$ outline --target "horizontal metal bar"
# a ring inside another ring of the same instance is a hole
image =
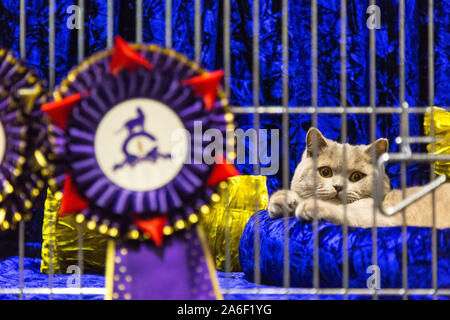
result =
[[[222,294],[267,294],[284,295],[288,292],[290,294],[321,295],[341,295],[346,293],[352,295],[372,295],[376,293],[379,295],[403,295],[405,290],[401,288],[381,289],[349,288],[347,290],[343,288],[320,288],[316,289],[312,288],[260,288],[256,289],[221,289]],[[85,287],[85,288],[30,288],[23,288],[23,294],[38,294],[47,295],[51,294],[58,295],[105,295],[107,292],[106,288]],[[431,295],[435,294],[440,295],[450,295],[450,289],[408,289],[408,295]],[[20,294],[21,290],[18,288],[0,288],[0,294]]]
[[[260,288],[256,289],[221,289],[222,294],[263,294],[284,295],[288,292],[291,296],[292,294],[307,295],[341,295],[345,294],[354,295],[372,295],[376,293],[378,295],[386,295],[401,296],[405,294],[405,289],[401,288],[385,289],[378,289],[350,288],[346,289],[342,288],[320,288],[316,289],[312,288]],[[450,289],[408,289],[408,295],[450,295]]]
[[[230,108],[233,113],[238,114],[248,114],[252,113],[269,114],[281,114],[285,112],[295,114],[299,114],[303,113],[308,114],[313,114],[316,112],[320,114],[341,114],[345,112],[348,114],[371,114],[373,111],[377,114],[402,114],[402,108],[398,107],[392,107],[386,106],[373,108],[369,106],[365,106],[347,107],[345,111],[342,106],[330,106],[318,107],[316,108],[312,106],[289,106],[286,112],[284,106],[274,106],[272,105],[255,107],[253,106],[240,106],[232,105]],[[430,110],[429,107],[417,106],[408,108],[407,112],[413,114],[422,114]]]
[[[0,288],[0,294],[34,294],[51,295],[49,294],[58,295],[105,295],[107,292],[106,288],[84,287],[82,288],[23,288],[22,290],[19,288]]]
[[[440,154],[418,153],[412,153],[408,155],[405,155],[401,153],[389,153],[381,156],[378,161],[379,161],[379,165],[386,163],[384,162],[405,161],[416,161],[420,162],[433,161],[450,161],[450,154]]]
[[[385,215],[390,216],[395,214],[417,201],[443,184],[448,179],[444,174],[424,186],[417,192],[404,199],[394,206],[386,208],[383,207],[382,185],[381,181],[377,181],[376,198],[377,205],[380,211]],[[395,153],[393,154],[385,154],[380,157],[378,161],[378,169],[381,176],[383,175],[386,161],[434,161],[439,160],[450,161],[450,155],[422,154],[413,154]]]
[[[425,136],[423,137],[407,137],[404,139],[403,140],[400,136],[396,138],[395,141],[397,144],[401,144],[404,140],[405,143],[430,143],[442,141],[447,139],[446,138],[438,137]]]

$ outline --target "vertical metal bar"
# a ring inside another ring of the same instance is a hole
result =
[[[230,276],[231,268],[231,256],[230,252],[231,248],[230,241],[230,211],[229,200],[230,196],[229,194],[230,190],[229,186],[225,191],[225,200],[226,210],[225,241],[225,261],[226,283],[226,288],[229,289],[230,279],[229,274]]]
[[[19,286],[20,292],[19,299],[23,301],[24,277],[24,266],[25,244],[25,224],[23,220],[23,218],[19,223]]]
[[[85,5],[84,0],[79,0],[80,12],[81,16],[80,18],[81,24],[78,30],[78,62],[81,63],[84,59],[85,55],[84,36],[84,32],[85,14],[84,16],[85,9]],[[77,223],[78,241],[78,261],[77,261],[79,269],[79,288],[82,289],[82,276],[84,272],[84,268],[83,261],[84,260],[83,253],[83,226],[81,223]],[[81,289],[80,292],[79,299],[82,299]]]
[[[136,0],[136,43],[142,43],[143,39],[143,4],[142,0]]]
[[[405,0],[399,0],[399,78],[400,82],[399,93],[400,101],[402,109],[402,120],[401,137],[404,144],[409,134],[406,127],[409,120],[409,115],[406,111],[405,98]],[[406,211],[402,210],[403,221],[402,230],[402,284],[404,291],[403,300],[408,298],[407,292],[408,284],[408,261],[407,242]],[[406,180],[406,161],[401,161],[401,179],[402,197],[405,198],[406,192],[405,190],[407,181]]]
[[[253,36],[252,43],[253,59],[252,70],[253,84],[252,88],[253,96],[253,104],[255,108],[259,107],[260,98],[259,97],[260,85],[259,81],[260,77],[259,50],[259,13],[260,5],[259,0],[253,0]],[[255,233],[254,242],[255,240],[254,249],[255,254],[254,269],[254,277],[255,283],[259,285],[261,283],[260,256],[260,222],[258,217],[255,221]],[[256,162],[254,165],[254,174],[260,174],[259,157],[259,138],[260,116],[259,112],[255,110],[254,117],[254,129],[256,133],[256,138],[254,152],[256,152]],[[255,212],[256,210],[256,203],[255,201]]]
[[[195,15],[194,25],[195,33],[194,37],[195,47],[195,60],[199,65],[201,62],[201,47],[202,27],[201,22],[202,20],[201,15],[201,11],[202,5],[201,0],[195,0],[195,9],[194,7]]]
[[[55,4],[54,0],[49,0],[49,87],[50,91],[53,90],[55,83]]]
[[[113,43],[114,25],[114,0],[107,0],[107,48],[110,49],[113,47]]]
[[[49,89],[51,92],[54,88],[55,82],[55,4],[54,0],[49,0]],[[51,234],[49,244],[49,286],[50,290],[54,289],[53,288],[53,283],[54,267],[53,263],[54,253],[54,238],[53,240],[54,234]],[[49,298],[51,301],[53,298],[52,291],[50,291]],[[54,224],[54,221],[50,222]]]
[[[19,299],[23,301],[24,266],[25,244],[25,224],[22,218],[19,223],[19,255],[19,286],[20,292]],[[22,60],[26,60],[26,11],[25,0],[20,0],[20,56]]]
[[[343,160],[344,164],[342,173],[343,177],[343,183],[344,197],[343,201],[344,205],[344,222],[342,230],[343,238],[343,268],[342,272],[343,276],[342,283],[345,290],[344,299],[348,299],[349,276],[348,267],[348,246],[347,239],[348,233],[347,210],[347,177],[348,173],[347,166],[347,150],[346,146],[348,134],[347,117],[347,66],[346,61],[347,57],[346,42],[346,23],[347,15],[346,17],[347,4],[346,0],[341,0],[340,17],[340,93],[340,104],[343,108],[343,112],[341,116],[341,137],[343,145]]]
[[[80,21],[81,23],[79,27],[77,37],[78,35],[78,53],[77,55],[79,64],[83,61],[84,57],[85,48],[84,43],[84,24],[85,20],[84,17],[85,7],[84,0],[78,0],[78,4],[80,8]]]
[[[230,99],[230,94],[231,66],[231,52],[230,48],[231,34],[230,36],[231,30],[230,17],[231,15],[230,0],[224,0],[223,7],[224,12],[223,31],[223,44],[224,52],[223,50],[224,60],[224,88],[226,96]]]
[[[49,235],[49,267],[48,271],[49,277],[49,287],[51,291],[53,287],[54,264],[53,262],[54,256],[54,252],[55,238],[54,240],[55,235],[54,231],[52,231]],[[53,218],[52,216],[49,222],[49,230],[53,230],[54,230],[55,226],[55,219],[57,218],[56,215]],[[49,295],[49,299],[52,300],[53,298],[52,291]]]
[[[290,156],[289,143],[289,115],[288,111],[289,97],[289,36],[288,32],[289,14],[289,4],[288,0],[282,0],[282,27],[281,31],[282,37],[282,105],[284,111],[282,115],[282,145],[284,150],[282,168],[282,179],[283,189],[289,189],[289,160]],[[289,295],[290,279],[290,261],[289,238],[288,230],[289,226],[289,220],[284,218],[284,238],[283,249],[284,247],[283,255],[284,259],[283,264],[283,283],[285,288],[287,288],[287,295]]]
[[[84,258],[83,245],[84,245],[83,232],[83,227],[82,223],[77,223],[78,239],[78,267],[80,268],[79,277],[79,287],[81,290],[82,286],[82,276],[84,272],[84,261],[83,263]],[[83,296],[82,295],[80,290],[79,300],[81,300]]]
[[[223,7],[224,14],[223,15],[223,44],[224,52],[223,50],[224,60],[224,89],[226,97],[230,98],[231,58],[230,41],[231,25],[230,26],[231,7],[230,0],[224,0]],[[229,272],[231,272],[230,235],[229,224],[227,224],[226,253],[226,288],[229,289]],[[228,203],[230,195],[229,196],[230,189],[228,188],[226,192],[226,203]],[[229,207],[227,204],[227,222],[229,219]],[[197,37],[201,36],[201,32]]]
[[[369,32],[370,49],[370,106],[371,110],[370,117],[370,142],[373,143],[376,139],[376,45],[375,28],[371,28]],[[376,203],[374,200],[373,211],[372,243],[372,265],[378,266],[378,257],[377,234],[377,208]],[[375,176],[377,170],[376,163],[375,149],[373,149],[372,155],[373,175]],[[376,182],[374,179],[372,195],[375,195],[376,189]],[[376,290],[372,297],[373,300],[377,300],[378,296]],[[376,5],[376,0],[371,0],[370,3],[372,5]]]
[[[25,60],[26,58],[26,7],[25,0],[20,0],[20,55],[21,59]]]
[[[230,52],[230,0],[224,0],[223,7],[224,14],[223,19],[223,44],[224,52],[223,50],[224,60],[224,82],[225,94],[229,99],[230,89],[230,59],[231,61]],[[229,289],[229,274],[231,271],[231,257],[230,252],[231,248],[230,243],[230,226],[228,222],[229,220],[229,207],[227,204],[226,209],[226,220],[227,218],[226,230],[225,249],[226,255],[225,260],[226,282],[226,288]],[[230,188],[227,188],[226,193],[226,201],[225,203],[229,204],[229,196]],[[196,34],[196,39],[200,38]],[[196,48],[196,57],[197,55],[197,46]],[[196,24],[197,27],[197,21]]]
[[[166,0],[165,5],[165,45],[168,49],[172,47],[172,0]]]
[[[431,152],[433,155],[435,151],[435,139],[434,116],[434,90],[435,92],[434,83],[434,8],[434,4],[433,0],[428,0],[428,22],[427,26],[428,36],[428,104],[431,108],[430,135],[432,137]],[[431,194],[432,198],[432,217],[433,221],[432,232],[432,286],[434,290],[433,299],[437,299],[438,274],[437,271],[437,232],[436,228],[435,191],[434,189]],[[432,161],[430,168],[430,179],[432,182],[435,178],[434,165],[436,164]]]
[[[312,0],[311,3],[311,72],[311,86],[312,94],[311,105],[314,109],[314,113],[312,115],[312,123],[313,127],[317,127],[318,121],[318,61],[317,38],[317,0]],[[313,263],[313,286],[316,291],[319,287],[319,248],[317,210],[317,179],[318,181],[317,172],[317,143],[313,143],[314,175],[314,201],[315,203],[313,225],[314,250]]]

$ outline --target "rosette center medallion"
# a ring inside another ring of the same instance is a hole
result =
[[[134,191],[148,191],[157,189],[166,185],[179,173],[187,156],[189,143],[187,134],[182,122],[175,112],[168,106],[156,100],[147,98],[134,98],[122,102],[112,107],[105,115],[98,125],[95,136],[95,156],[101,169],[107,178],[120,187]]]

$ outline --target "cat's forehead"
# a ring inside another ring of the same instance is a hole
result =
[[[318,157],[319,165],[327,165],[335,167],[344,167],[344,144],[336,143],[338,142],[331,141],[325,149],[320,153]],[[370,159],[370,155],[366,151],[368,146],[364,145],[352,145],[345,143],[345,150],[347,167],[358,167],[362,165],[366,165],[371,163]]]

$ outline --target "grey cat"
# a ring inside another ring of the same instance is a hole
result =
[[[313,142],[317,143],[317,206],[317,218],[337,224],[344,224],[344,179],[347,179],[347,194],[346,217],[348,226],[365,227],[371,227],[373,223],[373,214],[376,214],[377,226],[395,226],[402,225],[403,221],[402,213],[398,213],[391,216],[386,216],[374,208],[373,182],[377,179],[383,179],[384,199],[383,203],[384,207],[392,206],[402,201],[402,190],[391,190],[389,177],[385,174],[380,178],[378,170],[374,170],[372,156],[378,157],[389,150],[388,139],[378,139],[370,145],[352,145],[346,144],[346,157],[347,177],[343,176],[344,161],[343,156],[343,144],[325,138],[319,130],[311,127],[306,136],[306,149],[295,171],[291,184],[290,190],[281,190],[274,193],[269,200],[267,211],[272,219],[295,214],[298,219],[305,220],[313,220],[315,203],[314,198],[314,181]],[[432,226],[432,198],[430,193],[406,208],[406,224],[410,226]],[[444,183],[435,192],[435,204],[436,224],[437,228],[450,228],[450,183]],[[406,196],[417,192],[421,187],[406,188]]]

